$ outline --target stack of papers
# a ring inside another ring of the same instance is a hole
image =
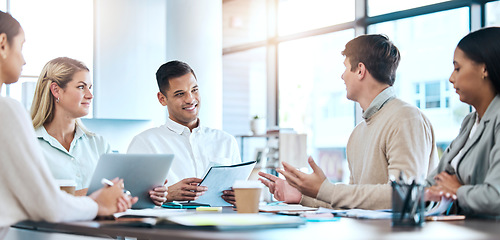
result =
[[[363,219],[391,219],[392,217],[392,213],[391,209],[372,210],[358,209],[357,209],[335,210],[321,207],[316,211],[319,213],[331,213],[335,215],[335,216],[348,217]]]
[[[287,227],[297,227],[306,223],[301,218],[297,217],[256,214],[221,214],[198,214],[177,216],[169,217],[165,219],[161,219],[157,222],[157,226],[163,224],[172,224],[172,223],[188,227],[199,227],[212,228],[218,230],[229,230],[252,229],[268,228]]]
[[[310,211],[314,211],[318,209],[319,208],[306,207],[299,204],[280,204],[278,205],[267,205],[259,206],[259,211],[264,212],[285,212],[283,211],[290,212],[295,212]]]
[[[364,219],[391,219],[392,217],[392,212],[384,210],[374,210],[354,209],[350,209],[352,210],[347,210],[345,214],[345,217],[350,217]]]
[[[440,202],[437,203],[437,205],[427,211],[426,210],[425,216],[434,216],[446,214],[447,211],[453,202],[453,200],[442,197]]]
[[[193,212],[187,212],[186,209],[174,209],[154,208],[150,208],[146,209],[128,209],[124,212],[116,213],[113,215],[115,218],[128,217],[144,217],[163,218],[167,217],[174,216],[189,214],[193,214]]]
[[[391,209],[373,210],[356,209],[342,210],[334,210],[325,208],[321,208],[316,211],[319,212],[330,212],[337,216],[358,218],[363,219],[392,219],[392,213]],[[442,198],[440,202],[435,206],[429,210],[424,213],[425,216],[434,216],[441,215],[445,214],[448,209],[453,201],[450,199]]]

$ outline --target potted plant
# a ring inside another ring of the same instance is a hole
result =
[[[251,130],[254,135],[262,135],[266,134],[266,129],[267,131],[266,124],[266,119],[255,114],[250,123],[250,126]]]

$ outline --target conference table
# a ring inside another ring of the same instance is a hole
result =
[[[426,221],[422,227],[392,227],[390,219],[373,220],[349,218],[341,218],[337,221],[327,222],[309,222],[296,228],[279,228],[220,231],[182,227],[164,227],[160,226],[146,227],[138,227],[109,224],[111,220],[70,222],[64,223],[54,223],[25,221],[11,227],[11,231],[17,231],[20,236],[38,236],[35,234],[67,234],[67,236],[85,236],[90,237],[123,239],[127,238],[148,239],[246,239],[302,239],[307,240],[314,239],[500,239],[500,222],[496,220],[480,219],[469,219],[454,221]],[[225,213],[231,214],[234,210],[224,209]],[[56,239],[46,237],[43,239]]]

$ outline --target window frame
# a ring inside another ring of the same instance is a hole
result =
[[[367,12],[368,0],[355,0],[355,19],[350,22],[337,24],[317,29],[313,29],[288,35],[279,36],[277,29],[278,28],[277,15],[279,4],[279,0],[267,0],[267,23],[268,35],[266,40],[227,47],[223,49],[223,55],[249,50],[254,48],[263,47],[267,48],[267,62],[268,102],[267,117],[269,126],[279,126],[279,106],[278,67],[279,63],[278,54],[278,45],[283,42],[289,41],[336,32],[348,29],[355,29],[355,36],[365,34],[369,25],[392,21],[449,10],[465,7],[469,7],[470,15],[469,21],[470,31],[476,30],[485,26],[486,20],[485,7],[488,2],[494,2],[498,0],[455,0],[438,3],[374,16],[368,16]],[[361,121],[361,108],[356,103],[354,114],[355,124]]]

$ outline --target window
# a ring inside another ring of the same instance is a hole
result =
[[[34,91],[34,86],[43,67],[48,61],[54,58],[64,56],[74,58],[83,62],[91,69],[93,64],[93,5],[92,1],[84,1],[46,0],[42,1],[34,0],[10,0],[10,12],[21,24],[25,32],[26,40],[23,48],[23,52],[26,62],[20,80],[16,83],[10,85],[6,88],[5,93],[23,103],[28,110],[30,106]]]
[[[448,1],[446,0],[421,0],[417,1],[405,0],[368,0],[368,15],[371,16],[379,15],[389,13],[391,12],[404,10],[428,5]]]
[[[354,126],[354,103],[346,98],[345,84],[341,78],[344,68],[343,62],[345,58],[340,54],[348,41],[354,37],[354,30],[346,30],[344,31],[281,43],[279,47],[279,121],[280,127],[292,128],[301,133],[307,133],[308,139],[308,152],[320,157],[316,159],[320,166],[332,165],[340,167],[325,168],[327,176],[333,180],[340,180],[338,172],[345,157],[345,148],[349,136]],[[338,161],[338,163],[332,163],[328,161]]]
[[[31,77],[23,77],[21,76],[17,82],[13,84],[9,85],[9,97],[13,98],[17,100],[28,110],[30,110],[36,85],[37,78]]]
[[[301,0],[279,0],[278,15],[278,29],[279,35],[285,35],[329,26],[330,25],[352,21],[354,20],[354,5],[355,1],[343,1],[321,0],[309,0],[305,1]]]
[[[486,4],[486,26],[500,26],[500,1],[493,1],[495,2],[490,2]]]
[[[441,104],[441,100],[440,95],[441,95],[440,86],[440,82],[429,82],[425,83],[425,100],[426,104],[425,108],[427,109],[432,108],[440,108]]]
[[[243,23],[262,23],[264,10],[266,14],[266,30],[277,29],[276,33],[268,31],[263,42],[263,32],[257,31],[250,32],[242,30],[247,39],[224,44],[224,72],[236,72],[232,64],[228,64],[235,51],[251,51],[251,49],[262,49],[261,64],[264,64],[264,54],[266,54],[265,66],[267,86],[278,86],[278,103],[270,103],[265,106],[278,116],[276,120],[281,128],[291,128],[308,134],[308,151],[327,173],[330,180],[338,180],[340,175],[345,181],[341,159],[345,159],[345,149],[347,139],[354,127],[355,121],[361,119],[360,108],[346,98],[343,83],[340,76],[343,70],[341,51],[346,43],[354,37],[366,33],[380,33],[388,35],[400,49],[402,60],[397,72],[395,87],[398,96],[408,103],[414,104],[423,111],[433,124],[438,147],[442,150],[456,137],[464,116],[472,109],[460,101],[448,79],[453,69],[452,61],[454,50],[459,40],[469,32],[471,26],[481,26],[482,20],[487,26],[500,25],[500,1],[452,0],[423,0],[419,1],[399,0],[362,0],[342,1],[320,0],[266,0],[267,4],[257,3],[239,3],[249,9],[246,17],[259,19],[245,19]],[[485,8],[485,14],[470,16],[468,8],[473,5]],[[243,0],[223,1],[224,12],[234,4]],[[273,9],[260,9],[261,14],[257,14],[256,5],[269,7]],[[249,89],[239,89],[243,96]],[[264,26],[259,24],[259,28],[264,29]],[[229,118],[224,122],[232,122]],[[247,130],[247,126],[240,128]]]
[[[453,10],[446,11],[372,25],[368,27],[368,33],[384,33],[394,42],[401,52],[401,61],[397,71],[395,86],[399,97],[409,103],[413,103],[422,109],[433,125],[436,138],[438,143],[443,143],[446,147],[457,135],[463,118],[469,111],[468,105],[460,102],[457,93],[448,89],[453,89],[448,81],[453,69],[453,55],[456,45],[460,39],[468,33],[469,25],[469,12],[467,7]]]
[[[419,83],[419,82],[415,83],[416,92],[412,98],[415,99],[415,106],[422,109],[437,109],[442,108],[447,112],[450,107],[450,95],[455,94],[449,91],[449,85],[448,80],[442,80],[440,81],[432,81]],[[422,105],[419,103],[423,102],[426,104]]]
[[[45,1],[33,0],[13,0],[11,3],[11,14],[21,23],[26,35],[26,42],[23,49],[23,53],[27,62],[23,69],[23,75],[38,76],[46,62],[57,57],[65,56],[77,59],[83,62],[90,67],[92,66],[93,52],[93,6],[92,1],[43,0]]]

